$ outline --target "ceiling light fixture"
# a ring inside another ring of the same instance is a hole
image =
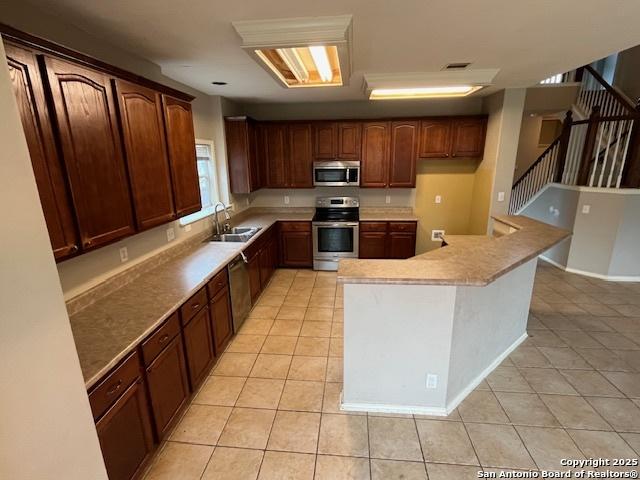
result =
[[[249,21],[231,22],[242,40],[242,46],[260,65],[283,85],[288,88],[305,87],[340,86],[348,83],[351,70],[351,14],[332,17],[318,17]]]
[[[333,76],[333,70],[331,66],[327,52],[327,49],[323,46],[310,46],[309,50],[322,80],[322,81],[327,82],[332,80]]]
[[[407,88],[387,88],[373,89],[368,97],[372,100],[399,99],[411,99],[432,98],[455,97],[464,97],[482,88],[482,86],[463,85],[459,86],[439,86],[429,87]]]

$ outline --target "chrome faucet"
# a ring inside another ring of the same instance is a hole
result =
[[[219,237],[221,234],[220,230],[220,226],[218,216],[218,207],[222,205],[226,221],[223,225],[223,229],[222,233],[226,233],[230,228],[230,216],[227,210],[226,205],[222,202],[218,202],[214,207],[214,216],[216,231],[216,235]]]

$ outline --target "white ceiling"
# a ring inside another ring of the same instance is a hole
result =
[[[636,27],[640,14],[640,2],[633,0],[606,2],[599,0],[539,0],[535,1],[501,0],[297,0],[185,0],[30,0],[34,4],[111,43],[160,65],[164,74],[206,93],[222,95],[246,102],[289,102],[363,100],[362,79],[364,73],[386,73],[438,71],[449,62],[472,62],[471,68],[499,68],[494,87],[479,94],[505,87],[529,86],[550,75],[568,70],[640,43],[640,30]],[[348,86],[336,88],[284,89],[240,48],[240,40],[230,22],[244,20],[333,15],[353,14],[353,44],[352,75]],[[211,81],[225,81],[229,84],[221,87],[212,85]]]

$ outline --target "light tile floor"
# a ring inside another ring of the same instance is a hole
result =
[[[278,270],[242,328],[219,361],[148,470],[145,480],[310,479],[401,479],[460,480],[476,478],[478,470],[523,469],[560,469],[560,459],[594,457],[637,458],[640,453],[640,284],[606,282],[568,274],[540,262],[537,272],[528,328],[529,338],[486,379],[449,417],[344,413],[338,409],[342,378],[342,289],[336,285],[336,273],[288,270]]]

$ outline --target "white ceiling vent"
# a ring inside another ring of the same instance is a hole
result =
[[[471,62],[457,62],[455,63],[451,63],[446,65],[441,69],[444,70],[461,70],[465,69],[471,65]]]

